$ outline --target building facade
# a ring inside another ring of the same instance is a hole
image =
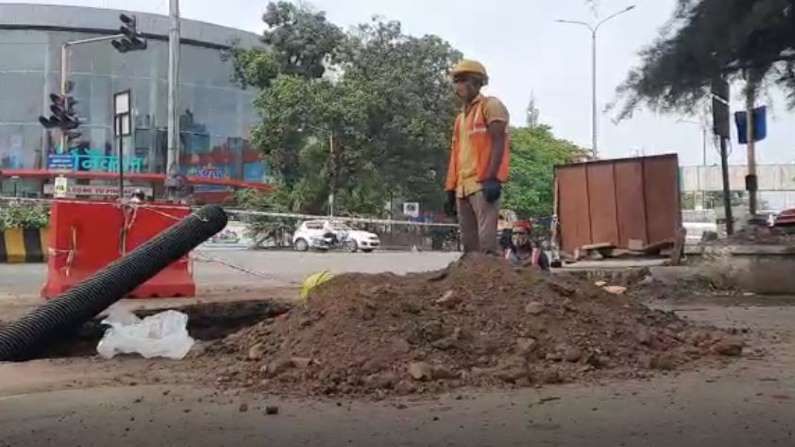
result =
[[[119,142],[114,136],[112,102],[114,93],[130,90],[132,98],[132,135],[124,140],[125,155],[133,180],[137,174],[150,179],[166,172],[168,77],[168,40],[169,18],[165,16],[94,8],[21,4],[0,4],[0,178],[3,194],[43,195],[49,176],[40,174],[56,171],[76,171],[98,185],[107,180],[91,179],[91,171],[106,172],[112,168]],[[181,130],[180,167],[183,174],[194,178],[227,179],[242,183],[264,183],[267,176],[265,165],[250,144],[250,133],[258,118],[253,106],[254,91],[240,88],[233,80],[233,63],[224,55],[231,46],[250,47],[260,45],[259,37],[252,33],[190,20],[182,20],[181,63],[179,90],[179,105]],[[119,15],[123,12],[137,16],[137,29],[148,39],[148,49],[121,54],[107,41],[70,47],[67,76],[74,86],[72,94],[77,101],[76,110],[83,123],[78,130],[83,135],[67,148],[60,148],[59,130],[47,131],[38,121],[40,115],[49,116],[50,94],[59,92],[62,45],[66,42],[116,34],[120,26]],[[227,188],[217,182],[203,187],[209,190]],[[71,154],[76,162],[69,163]]]

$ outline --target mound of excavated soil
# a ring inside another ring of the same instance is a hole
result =
[[[608,377],[636,377],[651,369],[672,370],[706,357],[740,354],[742,343],[717,330],[693,327],[671,313],[651,310],[625,295],[612,295],[581,279],[551,276],[531,270],[517,270],[500,260],[475,256],[461,261],[440,272],[403,277],[389,274],[372,275],[352,274],[340,276],[316,288],[307,303],[271,321],[265,321],[236,333],[209,349],[205,357],[221,375],[218,381],[270,391],[307,394],[382,395],[445,391],[462,386],[529,385],[568,382]]]
[[[782,245],[791,246],[795,245],[795,235],[792,234],[790,229],[775,227],[771,228],[766,226],[749,224],[734,233],[732,236],[708,243],[707,245]]]

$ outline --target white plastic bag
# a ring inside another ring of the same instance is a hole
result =
[[[98,354],[108,360],[118,354],[137,353],[146,358],[163,357],[173,359],[181,359],[185,357],[195,342],[188,334],[187,329],[188,316],[183,313],[171,310],[147,317],[142,320],[127,310],[114,308],[102,323],[112,326],[105,333],[97,347]]]

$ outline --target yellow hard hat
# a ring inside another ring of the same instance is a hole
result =
[[[457,75],[466,73],[469,74],[476,74],[482,76],[484,84],[488,83],[488,75],[486,70],[484,66],[479,62],[472,60],[463,59],[452,69],[451,76],[455,77]]]

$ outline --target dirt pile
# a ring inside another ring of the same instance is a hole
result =
[[[749,224],[735,232],[732,236],[719,240],[710,242],[706,245],[780,245],[795,246],[795,236],[786,229],[778,227],[769,227],[765,225],[759,225]]]
[[[390,274],[372,275],[353,274],[340,276],[316,288],[305,306],[299,306],[274,320],[265,321],[230,336],[209,349],[205,358],[214,363],[220,383],[258,388],[267,391],[330,395],[380,395],[440,392],[463,386],[523,386],[576,381],[604,377],[638,377],[651,369],[672,370],[702,358],[738,354],[743,344],[716,330],[692,327],[672,314],[650,310],[627,295],[612,295],[578,278],[559,278],[530,270],[516,270],[498,259],[471,257],[440,272],[402,277]]]

